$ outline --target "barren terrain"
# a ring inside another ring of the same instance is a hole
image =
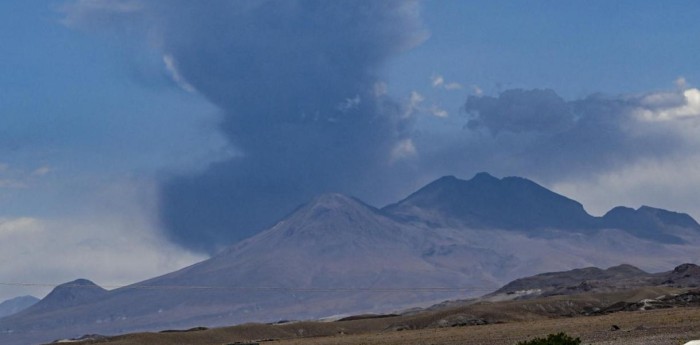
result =
[[[678,345],[692,339],[700,339],[700,308],[679,308],[677,309],[628,312],[602,316],[548,319],[488,325],[416,330],[411,331],[368,334],[347,336],[338,336],[307,339],[293,339],[269,343],[287,345],[320,344],[350,345],[363,344],[399,345],[403,344],[428,345],[458,344],[463,345],[493,345],[514,344],[519,341],[562,331],[581,338],[584,344],[635,344]],[[613,325],[619,326],[620,330],[615,331],[611,330]]]
[[[680,292],[670,288],[649,288],[624,292],[601,294],[588,294],[573,296],[556,296],[527,301],[483,302],[453,306],[409,315],[333,322],[294,322],[276,325],[252,324],[230,327],[186,332],[142,333],[119,336],[100,340],[86,341],[79,344],[135,345],[140,344],[167,345],[180,344],[216,345],[240,342],[258,342],[271,345],[333,344],[340,345],[362,344],[403,345],[477,344],[481,345],[514,344],[518,341],[562,331],[581,338],[584,344],[639,344],[678,345],[692,339],[700,339],[700,307],[688,307],[615,313],[595,316],[583,316],[581,311],[591,306],[608,305],[617,301],[632,301]]]

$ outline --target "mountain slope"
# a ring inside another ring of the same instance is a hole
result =
[[[359,311],[379,311],[437,301],[454,296],[459,290],[421,289],[425,287],[453,288],[473,284],[495,288],[498,284],[487,274],[466,269],[467,263],[455,261],[452,268],[423,255],[427,243],[433,243],[426,229],[402,225],[357,200],[337,194],[330,194],[319,197],[270,229],[231,248],[208,260],[169,274],[109,292],[98,300],[78,305],[66,305],[61,312],[61,317],[34,309],[0,322],[0,330],[11,331],[13,337],[41,337],[45,339],[73,337],[88,333],[113,333],[128,330],[149,330],[163,328],[185,328],[201,325],[225,325],[255,320],[272,321],[283,319],[315,318]],[[43,334],[32,334],[40,328]]]
[[[684,229],[696,232],[700,232],[700,226],[693,218],[686,214],[673,212],[646,206],[643,206],[636,210],[625,207],[617,207],[612,209],[601,218],[601,227],[621,229],[631,233],[636,236],[666,243],[674,243],[678,244],[683,243],[683,239],[676,235],[679,231]]]
[[[356,199],[338,194],[321,195],[271,228],[227,249],[214,257],[178,271],[112,291],[105,291],[86,281],[77,281],[58,288],[36,307],[0,320],[0,344],[20,344],[81,336],[90,333],[114,334],[123,332],[225,325],[254,321],[270,322],[285,319],[309,319],[349,313],[388,312],[449,299],[481,296],[512,280],[541,272],[567,270],[575,267],[606,266],[627,262],[651,271],[696,260],[700,238],[686,217],[654,211],[662,225],[672,224],[684,238],[684,243],[663,243],[635,235],[633,230],[604,227],[601,219],[588,215],[579,203],[549,191],[531,181],[518,178],[498,179],[481,173],[469,182],[450,177],[438,180],[398,203],[379,210]]]
[[[0,318],[17,313],[28,308],[38,302],[39,300],[38,298],[31,296],[20,296],[5,301],[0,304]]]

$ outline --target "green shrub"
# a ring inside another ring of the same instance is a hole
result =
[[[581,340],[578,338],[573,338],[569,336],[562,332],[557,334],[550,334],[545,338],[535,338],[531,340],[518,342],[517,345],[577,345],[581,344]]]

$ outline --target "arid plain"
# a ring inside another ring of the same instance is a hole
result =
[[[343,345],[375,344],[380,345],[446,345],[451,344],[478,345],[512,344],[535,337],[560,332],[581,338],[584,344],[643,344],[678,345],[694,339],[700,339],[700,306],[618,312],[603,315],[587,316],[580,314],[582,310],[595,305],[606,305],[613,301],[636,301],[654,296],[682,292],[672,288],[648,288],[622,292],[587,294],[572,296],[556,296],[524,301],[485,302],[469,303],[423,311],[408,315],[329,322],[293,322],[282,324],[250,324],[231,327],[183,332],[139,333],[82,342],[78,344],[99,344],[124,345],[151,344],[155,345],[190,344],[212,345],[233,344],[237,342],[282,345],[328,344]],[[470,320],[486,320],[488,324],[478,325]],[[455,325],[455,320],[469,320],[461,324]]]

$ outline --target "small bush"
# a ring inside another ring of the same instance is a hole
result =
[[[545,338],[535,338],[531,340],[518,342],[517,345],[580,345],[582,341],[578,338],[573,338],[562,332],[557,334],[550,334]]]

